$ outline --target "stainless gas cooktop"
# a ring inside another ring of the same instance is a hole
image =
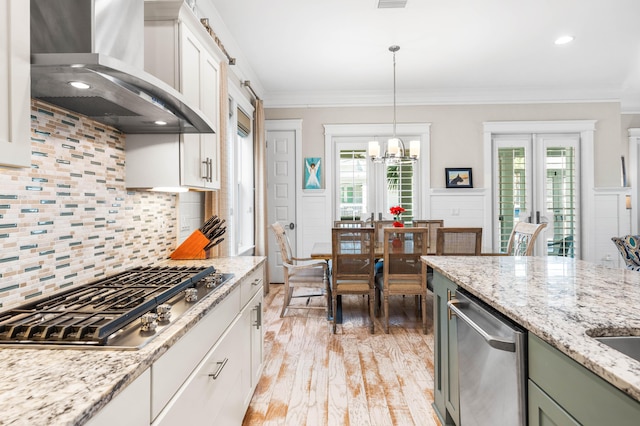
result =
[[[86,285],[55,293],[0,313],[0,345],[16,347],[106,348],[139,349],[204,297],[213,292],[234,275],[218,273],[213,267],[141,267],[128,270]]]

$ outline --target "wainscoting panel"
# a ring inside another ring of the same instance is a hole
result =
[[[443,219],[445,227],[484,227],[485,223],[485,212],[485,199],[487,192],[483,189],[435,189],[431,191],[430,206],[430,215],[425,219]],[[485,228],[483,231],[483,252],[491,252],[491,230]]]
[[[626,209],[626,196],[630,194],[631,188],[623,188],[605,189],[596,189],[594,196],[595,200],[595,208],[594,217],[596,225],[594,231],[594,239],[596,246],[595,255],[595,259],[588,259],[596,263],[611,267],[619,267],[624,268],[624,264],[618,251],[610,237],[627,235],[631,233],[631,209]],[[590,232],[588,229],[584,232]]]

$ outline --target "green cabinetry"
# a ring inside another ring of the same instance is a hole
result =
[[[434,366],[435,373],[434,382],[434,407],[443,425],[459,425],[459,400],[456,321],[449,318],[447,306],[447,301],[454,297],[458,286],[434,270],[433,282],[434,300],[434,339],[435,343]]]
[[[637,426],[640,422],[640,403],[627,395],[570,358],[529,332],[528,344],[529,386],[528,385],[529,426],[548,425],[573,425],[580,424],[586,426],[595,425]]]

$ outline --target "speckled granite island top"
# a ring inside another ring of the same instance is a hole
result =
[[[629,334],[640,335],[640,273],[622,269],[612,269],[584,261],[555,257],[520,257],[498,256],[461,257],[430,256],[421,258],[435,270],[490,305],[610,383],[640,402],[640,363],[586,335],[587,330],[600,330],[605,333],[620,330]]]
[[[24,349],[0,348],[0,425],[82,425],[125,387],[141,374],[238,285],[240,279],[253,271],[264,261],[265,257],[231,257],[196,261],[166,261],[171,265],[208,266],[212,265],[222,272],[233,272],[235,277],[193,307],[139,350],[95,349]]]

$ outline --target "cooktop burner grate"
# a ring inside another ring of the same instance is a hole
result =
[[[82,286],[59,292],[7,311],[0,313],[0,343],[79,343],[99,345],[105,345],[110,336],[144,314],[171,299],[187,288],[192,287],[206,276],[216,272],[214,267],[140,267]]]

